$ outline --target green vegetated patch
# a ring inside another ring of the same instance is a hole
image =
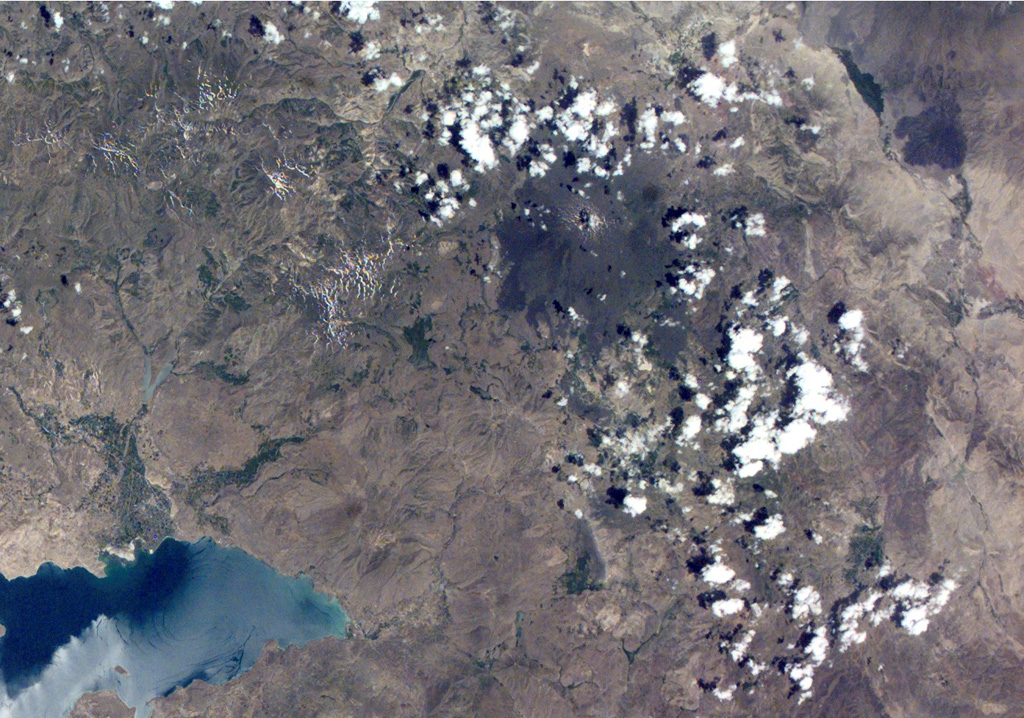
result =
[[[149,483],[146,477],[146,467],[138,452],[136,435],[130,424],[121,424],[113,416],[93,414],[70,421],[70,429],[82,432],[99,442],[98,450],[106,465],[104,470],[90,494],[89,501],[111,511],[115,518],[112,535],[106,538],[116,544],[125,544],[134,541],[138,548],[153,548],[167,536],[173,535],[174,527],[170,515],[170,503],[163,491]]]
[[[210,219],[217,216],[221,210],[221,206],[214,192],[204,187],[190,187],[184,191],[184,199],[187,205],[196,213],[205,218]]]
[[[419,424],[413,417],[399,416],[395,418],[395,430],[402,439],[407,441],[413,438],[419,430]]]
[[[247,302],[239,292],[238,285],[231,288],[223,286],[228,273],[227,262],[224,256],[217,258],[209,248],[203,247],[202,251],[206,260],[197,270],[199,284],[202,295],[210,304],[210,309],[217,307],[229,309],[235,312],[241,312],[251,308],[251,304]]]
[[[80,429],[100,442],[100,452],[103,459],[108,465],[122,455],[124,450],[124,427],[112,416],[92,414],[71,420],[70,424],[73,428]]]
[[[221,304],[236,312],[240,312],[248,310],[252,306],[236,291],[232,291],[227,293],[219,300]]]
[[[675,51],[669,56],[668,61],[674,71],[674,79],[676,86],[683,89],[688,88],[693,81],[697,79],[704,73],[691,59],[683,50],[680,49]],[[635,123],[635,106],[631,111],[627,109],[627,113],[633,115],[631,122]],[[631,134],[633,125],[627,121],[627,124],[630,128]]]
[[[426,335],[432,331],[432,320],[430,316],[421,317],[411,326],[403,329],[403,337],[413,350],[408,360],[416,367],[432,366],[428,350],[433,340]]]
[[[856,89],[866,103],[875,113],[879,118],[884,109],[884,102],[882,89],[871,74],[862,72],[854,62],[851,53],[847,50],[833,48],[846,70]]]
[[[959,325],[967,314],[967,309],[969,305],[969,299],[963,290],[953,290],[948,297],[944,313],[951,326],[955,327]]]
[[[969,189],[968,183],[962,174],[958,174],[957,179],[961,185],[961,190],[950,200],[957,209],[960,214],[959,218],[961,223],[966,222],[968,216],[972,210],[973,204]]]
[[[408,81],[401,86],[391,97],[383,115],[389,115],[400,98],[412,84],[424,74],[422,70],[418,69],[413,72]]]
[[[222,272],[222,266],[216,259],[208,248],[203,247],[202,251],[206,259],[205,263],[198,268],[198,278],[203,294],[208,298],[216,288],[218,284],[218,278]]]
[[[481,400],[488,401],[495,401],[495,399],[489,392],[489,391],[480,387],[474,385],[470,387],[470,391],[474,394],[478,396]]]
[[[363,153],[358,132],[350,123],[338,122],[331,125],[319,126],[316,132],[315,147],[317,155],[322,158],[319,162],[319,171],[326,182],[328,194],[343,207],[350,208],[358,204],[364,206],[368,187],[365,178],[361,177]]]
[[[248,383],[249,377],[248,373],[235,373],[231,372],[228,364],[224,363],[218,364],[211,361],[206,361],[198,363],[195,368],[204,374],[208,375],[232,385],[236,386],[240,386]]]
[[[115,539],[120,543],[134,542],[149,547],[155,546],[167,536],[173,535],[173,525],[170,518],[170,502],[163,492],[149,483],[146,477],[146,468],[138,453],[136,436],[129,432],[122,463],[123,471],[117,483],[113,501],[114,512],[118,519],[119,534]]]
[[[35,297],[35,301],[44,312],[51,310],[60,303],[59,296],[56,289],[52,288],[38,289]]]
[[[196,510],[201,521],[213,526],[223,533],[229,533],[229,526],[225,517],[206,513],[206,505],[208,497],[214,497],[224,488],[231,485],[243,487],[254,482],[261,467],[266,464],[275,462],[281,458],[281,448],[287,444],[298,444],[304,441],[303,437],[293,436],[273,439],[263,442],[259,447],[256,454],[250,458],[239,468],[214,471],[201,471],[194,474],[190,479],[186,497],[187,502]]]
[[[847,571],[847,578],[852,581],[856,581],[861,571],[882,566],[884,562],[884,535],[880,527],[870,526],[865,524],[856,527],[850,540],[849,553],[849,561],[850,565]]]
[[[31,419],[52,445],[65,438],[66,429],[58,419],[56,407],[50,406],[44,406],[41,413],[34,413],[28,408],[20,394],[15,387],[10,385],[9,389],[14,396],[22,412]]]
[[[599,590],[603,587],[594,575],[593,560],[589,552],[584,552],[576,559],[575,566],[561,576],[559,580],[569,595],[577,595],[586,591]]]

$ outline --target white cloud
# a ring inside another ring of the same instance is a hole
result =
[[[745,606],[745,602],[741,599],[737,598],[723,599],[712,603],[712,613],[717,617],[723,617],[736,614],[743,610]]]
[[[752,328],[746,327],[730,330],[730,351],[728,357],[728,362],[731,367],[738,372],[743,372],[753,379],[759,372],[759,367],[755,358],[763,345],[763,336]]]
[[[724,43],[723,43],[718,46],[718,51],[721,57],[721,63],[723,67],[728,68],[737,62],[736,51],[736,45],[735,40],[730,40]]]
[[[730,655],[734,662],[739,663],[747,654],[752,641],[756,634],[754,630],[747,630],[739,640],[732,644],[730,651]]]
[[[721,701],[725,702],[733,700],[733,698],[737,685],[734,684],[728,688],[723,688],[715,687],[713,690],[713,695]]]
[[[387,78],[378,78],[374,81],[373,85],[376,92],[383,92],[392,87],[400,87],[403,83],[401,78],[397,73],[393,73]]]
[[[774,304],[779,302],[782,299],[783,293],[791,284],[790,280],[784,276],[779,276],[774,279],[772,285],[772,293],[770,301]]]
[[[686,418],[683,425],[681,435],[686,441],[693,441],[702,429],[702,420],[700,414],[693,414]]]
[[[799,663],[791,667],[788,674],[791,680],[798,685],[805,695],[809,695],[813,684],[814,667],[803,663]]]
[[[726,85],[725,80],[709,72],[705,72],[690,85],[691,90],[697,95],[700,100],[713,107],[717,106],[725,94],[726,90]]]
[[[638,516],[645,512],[647,508],[647,500],[645,497],[633,495],[628,495],[623,501],[623,510],[630,515],[634,517]]]
[[[772,105],[782,105],[782,100],[776,91],[758,93],[752,92],[741,92],[736,83],[727,83],[725,79],[705,70],[704,74],[689,84],[689,88],[702,102],[714,108],[723,100],[729,103],[735,103],[756,100],[760,100]],[[731,108],[733,112],[737,108]]]
[[[476,161],[476,171],[483,172],[497,166],[497,157],[490,139],[480,131],[480,127],[475,123],[470,121],[463,124],[462,145],[471,158]]]
[[[747,217],[744,223],[744,234],[747,236],[766,236],[765,221],[765,216],[761,213],[756,213]]]
[[[589,90],[578,95],[570,107],[570,112],[584,119],[590,119],[592,115],[597,107],[597,92],[593,90]]]
[[[273,44],[278,45],[283,41],[284,37],[273,23],[267,21],[264,25],[264,39]]]
[[[709,584],[718,585],[727,583],[735,577],[735,571],[723,563],[720,558],[716,558],[715,563],[709,565],[704,568],[701,574],[702,579]]]
[[[730,481],[724,481],[718,478],[713,478],[712,483],[715,490],[706,499],[709,504],[723,506],[731,506],[735,505],[736,501],[735,489]]]
[[[853,331],[861,327],[861,324],[863,320],[863,312],[860,310],[850,310],[843,313],[839,318],[838,323],[841,328],[848,331]]]
[[[748,478],[757,474],[763,467],[763,462],[767,461],[773,465],[777,464],[780,457],[779,451],[775,443],[774,431],[775,413],[755,417],[743,442],[736,446],[733,451],[733,456],[742,464],[736,473],[742,478]],[[738,425],[735,431],[741,430],[746,423],[745,419],[734,423]]]
[[[898,584],[890,591],[890,595],[903,609],[900,615],[900,626],[910,635],[920,635],[926,631],[929,626],[931,616],[938,614],[948,601],[957,584],[948,577],[935,586],[911,579]]]
[[[364,59],[369,60],[375,60],[381,56],[381,48],[378,42],[374,41],[368,41],[361,52]]]
[[[376,2],[372,0],[343,0],[339,3],[338,12],[349,19],[360,24],[364,24],[370,20],[380,20],[380,14],[376,7]]]
[[[519,115],[512,124],[509,130],[509,138],[513,144],[511,148],[513,152],[518,152],[519,148],[529,139],[530,133],[530,127],[525,115]]]
[[[920,635],[926,631],[929,626],[928,610],[927,605],[923,605],[914,606],[904,611],[901,617],[901,627],[911,635]]]
[[[641,115],[639,119],[639,124],[645,139],[641,142],[640,147],[648,150],[654,147],[657,137],[658,118],[654,107],[648,107]]]
[[[866,632],[859,630],[860,621],[873,610],[878,602],[884,595],[878,591],[873,591],[862,601],[856,602],[844,608],[840,614],[839,639],[839,652],[844,652],[852,645],[863,643],[866,639]]]
[[[681,112],[675,111],[664,112],[661,118],[665,122],[676,126],[683,125],[686,121],[686,116]]]
[[[751,583],[743,579],[735,578],[730,585],[732,589],[738,592],[745,592],[751,589]]]
[[[801,620],[811,615],[820,615],[822,610],[821,596],[813,586],[803,586],[796,591],[793,597],[793,603],[791,615],[794,620]]]
[[[829,648],[826,627],[822,626],[815,629],[812,638],[804,650],[806,661],[793,665],[787,673],[790,678],[799,688],[801,693],[798,704],[810,697],[816,667],[821,665],[827,657]]]
[[[860,310],[850,310],[843,313],[837,321],[842,333],[841,339],[846,339],[837,346],[837,350],[841,350],[846,357],[854,367],[862,371],[868,371],[868,365],[861,355],[865,334],[863,323],[864,313]]]
[[[831,374],[825,368],[801,355],[802,363],[790,370],[788,375],[794,379],[800,392],[794,410],[797,415],[804,415],[821,424],[844,420],[849,410],[845,402],[835,396],[832,391],[833,382]]]
[[[782,517],[778,514],[774,514],[768,518],[764,524],[759,525],[754,528],[753,532],[755,536],[763,540],[771,540],[779,536],[786,531]]]
[[[777,433],[775,440],[779,453],[784,454],[794,454],[811,443],[816,436],[817,431],[804,417],[793,420]]]
[[[701,267],[697,265],[690,265],[676,275],[678,287],[678,291],[697,300],[702,299],[706,289],[716,275],[715,270],[710,267]]]
[[[693,212],[685,212],[673,221],[670,227],[670,231],[674,233],[682,231],[686,225],[692,225],[699,229],[706,226],[706,218],[701,214]]]
[[[815,665],[819,665],[824,661],[827,656],[829,648],[829,643],[827,637],[827,630],[825,626],[821,626],[815,629],[813,637],[804,650],[810,661]]]

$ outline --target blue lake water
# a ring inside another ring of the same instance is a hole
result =
[[[111,689],[142,718],[150,715],[147,702],[199,679],[212,683],[224,682],[253,667],[267,641],[299,645],[322,637],[345,637],[349,620],[337,603],[315,592],[309,579],[285,577],[240,549],[221,547],[209,538],[190,544],[167,538],[154,553],[141,553],[128,565],[111,565],[101,578],[81,568],[63,569],[47,562],[34,576],[8,580],[0,576],[0,621],[7,630],[0,642],[0,718],[60,718],[67,715],[83,693]]]

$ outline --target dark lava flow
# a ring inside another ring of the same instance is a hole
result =
[[[595,351],[616,338],[618,325],[639,302],[652,295],[666,264],[679,254],[668,239],[659,221],[664,208],[638,182],[604,181],[575,174],[571,167],[551,169],[545,177],[528,181],[518,193],[497,232],[508,269],[498,300],[501,311],[525,313],[528,323],[535,327],[544,320],[553,326],[568,319],[570,306],[584,319],[583,332],[589,347]],[[630,175],[636,180],[636,169]]]
[[[895,127],[896,138],[907,139],[903,149],[903,157],[908,164],[920,166],[935,164],[944,169],[953,169],[960,166],[966,157],[967,143],[965,134],[959,123],[959,107],[955,105],[933,106],[914,116],[908,116],[901,118]]]

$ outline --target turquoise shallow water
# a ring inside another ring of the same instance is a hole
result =
[[[0,718],[59,718],[68,714],[82,693],[111,689],[142,718],[149,715],[148,701],[199,679],[214,683],[227,681],[252,667],[267,641],[274,640],[283,645],[300,645],[322,637],[345,637],[349,620],[337,603],[314,591],[309,579],[285,577],[240,549],[221,547],[208,537],[192,544],[166,539],[154,553],[142,553],[127,565],[111,565],[102,578],[80,568],[67,570],[45,563],[34,576],[9,580],[0,577],[0,621],[8,631],[0,641]]]

